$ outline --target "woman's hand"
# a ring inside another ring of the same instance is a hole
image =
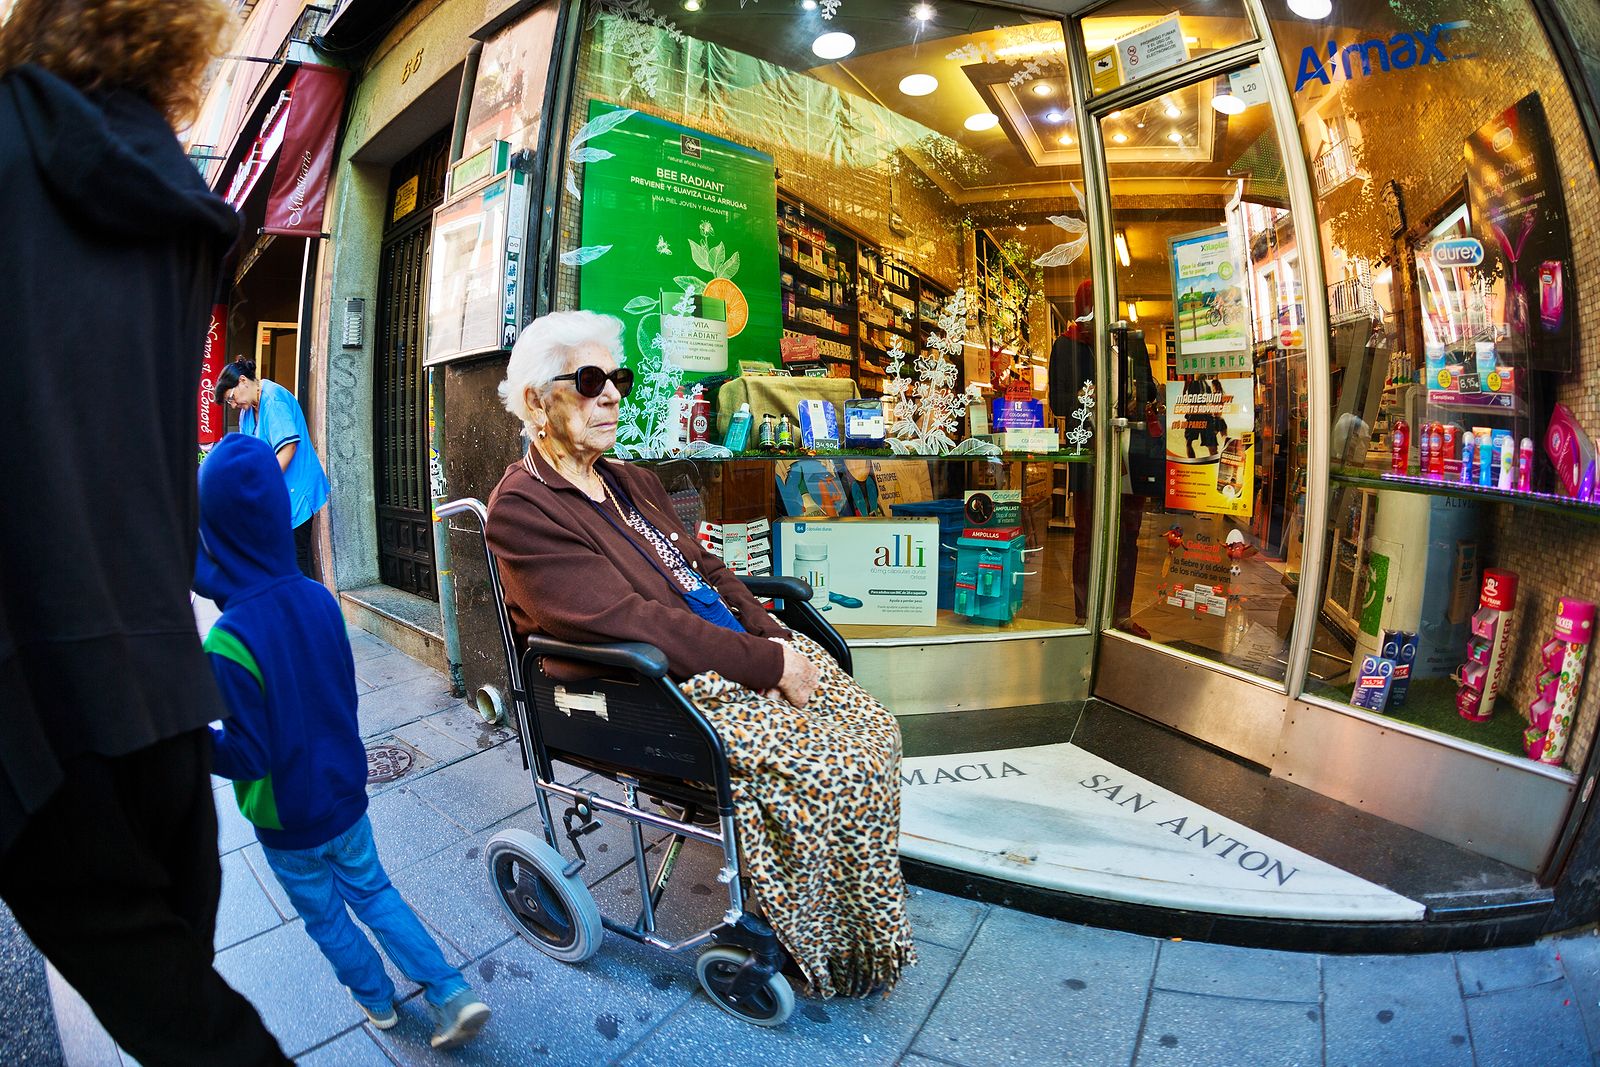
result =
[[[784,664],[783,673],[775,689],[766,691],[763,695],[770,697],[776,696],[785,699],[797,708],[804,707],[815,691],[820,681],[820,673],[813,662],[796,651],[791,645],[773,638],[783,648]]]

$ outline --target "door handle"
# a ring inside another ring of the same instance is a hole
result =
[[[1118,432],[1126,432],[1129,427],[1129,419],[1122,417],[1116,417],[1112,420],[1114,430]]]

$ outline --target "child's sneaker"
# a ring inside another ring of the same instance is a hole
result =
[[[431,1047],[438,1049],[450,1049],[465,1043],[475,1037],[489,1018],[491,1011],[469,988],[460,991],[435,1010],[438,1020],[438,1025],[431,1039]]]
[[[398,1015],[392,1002],[383,1010],[375,1010],[365,1005],[359,1005],[372,1025],[379,1030],[387,1030],[395,1026],[398,1021]]]

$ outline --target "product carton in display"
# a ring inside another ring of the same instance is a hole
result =
[[[819,521],[807,518],[785,518],[776,523],[779,573],[804,579],[813,586],[813,605],[827,612],[831,623],[932,626],[937,622],[939,524],[937,519],[846,519]]]

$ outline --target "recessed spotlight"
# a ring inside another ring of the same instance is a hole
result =
[[[1064,122],[1067,117],[1065,113],[1059,110],[1051,110],[1045,114],[1044,118],[1047,123],[1058,124]]]
[[[1122,112],[1119,110],[1111,112],[1108,116],[1109,119],[1115,119],[1121,116]]]
[[[1063,133],[1058,139],[1060,144],[1066,146],[1070,146],[1074,144],[1074,140],[1070,134]]]
[[[1047,82],[1040,81],[1033,84],[1030,90],[1036,95],[1042,97],[1052,96],[1056,91],[1054,86]]]
[[[987,111],[969,116],[964,122],[965,129],[975,132],[982,132],[996,127],[999,122],[999,117]]]
[[[916,97],[926,96],[934,92],[938,87],[938,82],[935,77],[927,74],[913,74],[905,77],[899,82],[899,90],[906,95]]]
[[[1332,7],[1331,0],[1288,0],[1288,6],[1291,12],[1300,17],[1311,20],[1319,20],[1328,16],[1331,12]]]
[[[816,9],[818,5],[817,0],[801,0],[801,6],[803,10],[812,11]]]
[[[1123,144],[1127,142],[1128,138],[1126,134],[1119,131],[1113,135],[1112,140],[1118,144]]]
[[[842,32],[828,32],[815,39],[812,45],[813,52],[821,58],[831,60],[840,59],[848,55],[854,50],[856,42],[852,35]]]
[[[1144,129],[1146,124],[1142,121],[1136,122],[1136,128],[1140,129]]]
[[[1168,134],[1168,139],[1174,143],[1179,144],[1183,143],[1183,135],[1175,130]]]
[[[1230,92],[1224,90],[1212,98],[1211,105],[1217,112],[1227,115],[1238,115],[1247,109],[1245,102],[1239,97],[1234,95]]]
[[[1181,110],[1172,103],[1168,103],[1164,110],[1165,115],[1170,119],[1176,119],[1182,114]]]
[[[917,5],[913,11],[913,17],[920,22],[928,22],[933,18],[935,13],[931,6],[925,3]]]

